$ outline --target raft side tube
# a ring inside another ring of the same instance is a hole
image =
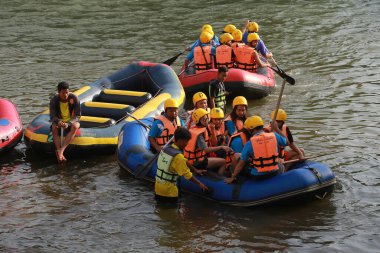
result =
[[[117,121],[118,120],[122,119],[124,117],[129,113],[133,112],[136,108],[130,105],[112,103],[92,102],[86,102],[81,104],[81,111],[82,115],[97,117],[111,118]]]
[[[116,123],[114,119],[108,118],[99,117],[85,116],[81,116],[80,121],[80,127],[83,128],[102,127],[107,127],[115,124]]]
[[[124,90],[118,90],[104,89],[104,90],[100,92],[99,96],[97,98],[98,101],[104,102],[115,103],[132,105],[136,107],[140,106],[140,105],[144,104],[152,98],[151,94],[147,92],[130,91]]]

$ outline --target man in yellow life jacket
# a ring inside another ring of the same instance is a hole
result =
[[[264,62],[260,59],[259,55],[255,49],[260,39],[259,35],[256,33],[252,33],[248,35],[248,43],[246,46],[240,47],[235,48],[234,52],[235,54],[235,59],[236,67],[240,69],[246,70],[252,72],[256,72],[257,67],[263,67],[270,66],[269,62]]]
[[[281,109],[279,109],[277,113],[276,121],[279,129],[281,130],[283,134],[287,139],[288,146],[286,148],[284,147],[280,147],[280,158],[281,158],[285,161],[293,160],[298,158],[300,161],[304,160],[304,151],[303,149],[298,147],[294,142],[294,140],[291,132],[289,128],[285,123],[287,116],[285,110]],[[285,166],[285,170],[288,170],[290,167],[296,163],[287,163],[283,166]],[[267,132],[271,132],[271,124],[268,125],[268,126],[263,129]],[[271,112],[270,118],[273,120],[275,112],[275,110]]]
[[[229,114],[225,120],[225,126],[227,130],[229,136],[231,136],[236,133],[241,131],[243,129],[244,123],[247,117],[248,103],[245,97],[241,96],[238,96],[233,99],[232,105],[233,111]]]
[[[234,56],[233,51],[231,47],[231,42],[233,39],[232,35],[229,33],[223,33],[220,37],[221,46],[216,47],[216,67],[218,68],[222,66],[227,66],[225,67],[230,68],[234,67],[234,62],[233,60]]]
[[[79,119],[81,115],[80,104],[78,97],[74,94],[69,91],[69,84],[66,82],[60,82],[58,85],[58,94],[51,98],[49,107],[50,117],[53,140],[56,150],[56,154],[58,162],[62,162],[66,161],[64,154],[64,152],[67,147],[73,140],[77,131],[80,127]],[[59,129],[64,129],[69,131],[64,138],[62,146],[61,144]]]
[[[258,116],[253,116],[249,126],[247,126],[252,132],[252,136],[249,141],[245,144],[238,162],[232,173],[231,177],[225,179],[225,183],[232,183],[247,164],[249,165],[246,171],[247,176],[258,178],[265,178],[276,175],[280,170],[280,166],[282,166],[279,162],[279,146],[287,146],[286,139],[275,122],[275,132],[265,133],[263,130],[264,121]]]
[[[160,152],[161,148],[166,144],[173,135],[175,131],[179,126],[183,126],[183,122],[178,116],[178,111],[179,109],[177,101],[174,99],[170,98],[165,101],[164,106],[164,113],[156,117],[148,134],[148,139],[152,148],[158,152]]]
[[[190,132],[187,129],[179,127],[174,133],[174,143],[161,150],[157,160],[157,170],[155,180],[155,197],[158,202],[177,203],[179,194],[177,185],[177,181],[179,176],[183,176],[185,179],[190,180],[197,184],[203,191],[207,191],[209,189],[195,177],[194,177],[187,164],[187,159],[183,155],[183,150],[191,138]]]
[[[228,67],[222,66],[218,68],[218,72],[217,79],[212,79],[209,84],[210,107],[211,109],[216,107],[222,109],[224,113],[226,109],[226,95],[230,94],[227,92],[225,88],[224,81],[227,76],[228,71]]]
[[[207,154],[211,152],[216,152],[220,150],[224,150],[227,154],[233,150],[226,146],[208,147],[209,136],[207,130],[208,122],[208,113],[205,109],[199,108],[194,111],[192,115],[192,120],[196,125],[191,127],[189,130],[191,134],[191,138],[188,144],[185,148],[184,155],[195,168],[200,169],[217,169],[218,174],[223,175],[225,171],[226,164],[225,159],[221,158],[212,157],[208,158]]]

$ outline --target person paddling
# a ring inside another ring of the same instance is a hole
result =
[[[248,36],[251,34],[258,33],[259,31],[259,27],[258,23],[247,20],[244,25],[242,29],[243,36],[242,41],[247,44],[249,43]],[[271,58],[274,56],[273,55],[266,47],[263,40],[261,38],[260,40],[257,44],[255,49],[263,56],[267,58]]]
[[[69,91],[69,84],[66,82],[60,82],[57,87],[59,92],[51,98],[49,107],[50,115],[50,121],[52,122],[52,126],[51,126],[54,145],[56,150],[56,154],[58,162],[63,162],[67,160],[64,155],[64,152],[67,147],[73,140],[76,132],[80,126],[79,120],[81,115],[80,104],[78,97],[74,94]],[[65,132],[68,132],[61,144],[60,135],[61,129],[65,130]]]
[[[177,185],[178,176],[183,176],[185,179],[190,180],[197,184],[203,191],[208,191],[208,188],[204,184],[194,177],[188,166],[187,161],[183,154],[183,150],[191,138],[190,132],[186,128],[178,127],[174,133],[174,143],[161,150],[157,160],[157,171],[155,179],[155,198],[157,202],[166,203],[178,203],[178,199],[179,193]],[[202,174],[204,171],[193,170],[197,173]]]

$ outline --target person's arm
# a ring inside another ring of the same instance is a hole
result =
[[[257,52],[255,50],[253,53],[253,57],[256,63],[259,67],[266,67],[271,65],[269,63],[265,63],[262,61],[261,60]]]
[[[292,150],[298,154],[298,158],[301,160],[305,159],[304,158],[304,155],[301,149],[299,148],[298,147],[294,142],[293,137],[291,133],[289,128],[287,126],[286,129],[288,138],[287,141],[288,145]]]
[[[71,93],[71,98],[69,98],[69,102],[70,104],[70,99],[73,99],[74,105],[74,116],[69,120],[70,124],[74,123],[75,122],[79,122],[81,115],[81,113],[80,102],[78,98],[75,94]]]
[[[149,131],[148,136],[148,140],[151,146],[152,147],[158,152],[160,152],[162,148],[160,145],[158,145],[155,139],[157,137],[161,135],[162,131],[158,125],[160,124],[162,127],[163,129],[163,125],[162,125],[159,120],[155,120],[152,125],[151,129]]]
[[[229,184],[236,180],[236,178],[244,167],[246,163],[241,159],[240,159],[237,164],[230,178],[227,178],[223,181],[228,184]]]
[[[215,147],[208,147],[203,150],[207,153],[214,152],[216,152],[220,150],[224,150],[227,154],[231,152],[233,152],[233,151],[230,147],[226,146],[219,146]]]
[[[162,147],[156,143],[155,139],[153,137],[149,136],[148,135],[148,139],[151,146],[152,147],[158,152],[160,152]]]
[[[215,125],[212,123],[209,124],[210,128],[209,126],[210,132],[210,142],[212,147],[218,146],[217,145],[217,139],[215,129]]]
[[[211,109],[215,107],[215,102],[216,92],[216,88],[214,84],[214,80],[211,80],[209,84],[209,91],[210,103],[210,107]]]
[[[199,175],[204,175],[202,174],[207,172],[207,170],[200,170],[196,169],[192,164],[191,165],[188,161],[186,162],[187,166],[191,169],[189,170]]]
[[[244,25],[241,30],[243,34],[244,34],[247,28],[250,21],[251,20],[247,19],[244,24]]]
[[[57,116],[56,99],[56,95],[52,97],[49,104],[49,108],[50,120],[52,123],[53,124],[58,125],[58,122],[59,120]]]
[[[208,187],[201,182],[196,178],[194,176],[190,178],[190,182],[191,181],[197,184],[202,190],[203,191],[208,191]]]

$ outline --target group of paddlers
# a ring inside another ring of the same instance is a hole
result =
[[[157,199],[176,202],[178,198],[178,190],[176,184],[178,176],[182,176],[195,182],[203,189],[207,191],[207,187],[194,177],[192,173],[201,174],[208,172],[218,174],[226,177],[224,181],[231,184],[240,175],[261,179],[270,177],[283,172],[291,166],[290,162],[284,166],[282,162],[296,158],[304,160],[304,151],[295,145],[290,130],[285,124],[287,114],[283,109],[279,109],[275,121],[274,117],[275,111],[271,113],[271,123],[265,126],[262,118],[256,115],[248,117],[248,103],[245,97],[241,96],[235,97],[232,102],[232,110],[225,118],[225,97],[212,95],[224,93],[222,85],[228,69],[224,66],[219,68],[218,79],[210,81],[210,92],[215,84],[222,92],[210,93],[211,108],[208,107],[208,97],[202,92],[194,93],[192,100],[195,108],[189,112],[185,124],[178,116],[178,102],[172,98],[165,101],[163,113],[156,118],[148,135],[149,141],[155,152],[159,152],[157,163],[157,171],[155,183],[155,193]],[[169,142],[174,134],[174,143]]]
[[[273,60],[273,56],[271,52],[269,52],[258,33],[259,29],[259,25],[255,22],[247,20],[241,30],[237,28],[233,24],[229,24],[224,27],[223,32],[219,37],[215,35],[212,26],[208,24],[203,25],[199,38],[186,50],[190,51],[186,58],[184,65],[185,69],[191,72],[192,66],[197,73],[213,68],[217,68],[221,66],[225,66],[229,68],[237,68],[252,72],[256,71],[258,67],[270,66],[266,60],[262,60],[268,58]]]

